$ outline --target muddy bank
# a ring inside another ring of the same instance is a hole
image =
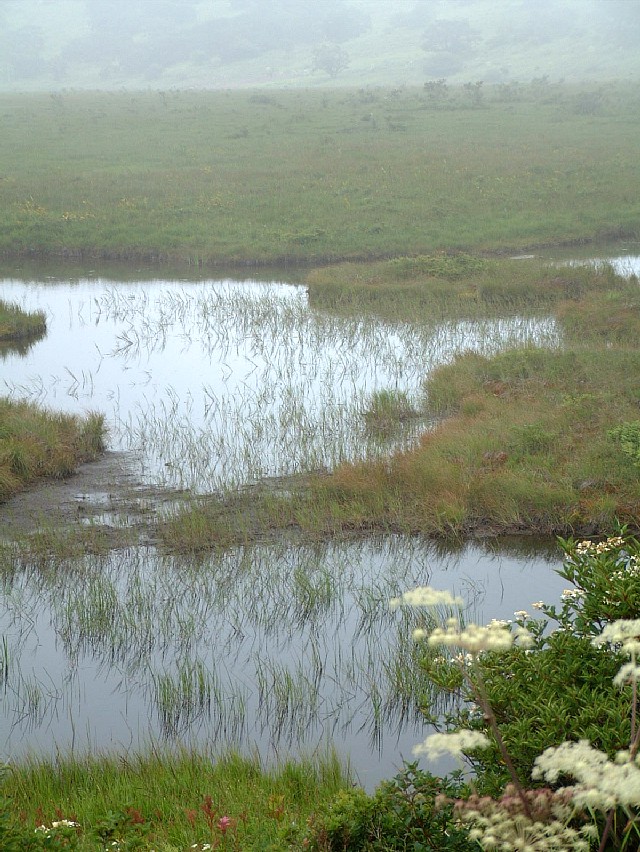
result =
[[[44,481],[18,494],[0,506],[0,528],[4,537],[13,538],[28,534],[44,527],[74,527],[80,524],[92,524],[112,529],[115,545],[118,538],[130,539],[131,530],[136,530],[138,539],[145,540],[155,538],[153,531],[157,522],[159,510],[187,496],[182,492],[146,486],[140,482],[133,470],[131,455],[123,452],[106,452],[99,460],[83,464],[70,478]]]

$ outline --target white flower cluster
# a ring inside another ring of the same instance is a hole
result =
[[[561,594],[561,598],[564,600],[578,600],[584,596],[584,590],[577,588],[572,589],[564,589]]]
[[[614,646],[621,646],[623,652],[628,653],[631,657],[640,651],[640,619],[619,619],[606,625],[599,636],[595,637],[591,642],[596,646],[607,644]]]
[[[429,736],[421,743],[414,746],[412,750],[414,755],[426,754],[431,758],[437,758],[444,754],[450,754],[461,757],[465,752],[480,748],[487,748],[491,742],[483,732],[468,730],[462,730],[454,733],[436,733]]]
[[[461,597],[454,596],[447,590],[440,590],[434,589],[428,586],[414,588],[404,593],[399,597],[392,598],[388,604],[393,611],[402,605],[406,605],[414,607],[426,607],[449,606],[461,607],[465,604]]]
[[[52,822],[51,826],[47,826],[43,824],[36,827],[35,832],[44,834],[48,837],[58,829],[63,828],[75,828],[79,827],[79,823],[65,819]]]
[[[509,649],[516,641],[524,647],[530,647],[533,643],[533,638],[527,629],[520,626],[513,627],[506,621],[493,620],[488,626],[481,626],[470,624],[461,629],[458,621],[452,618],[447,620],[445,628],[435,628],[428,637],[428,644],[434,646],[438,645],[455,646],[474,654],[492,650],[496,651]],[[422,638],[426,635],[424,631],[414,631],[414,638]],[[419,632],[423,635],[416,636]]]
[[[619,536],[612,536],[603,541],[597,543],[592,541],[586,540],[579,542],[576,546],[575,550],[578,555],[598,555],[615,550],[623,546],[625,542],[623,538]]]
[[[551,783],[555,783],[560,775],[567,774],[579,782],[571,788],[573,800],[578,807],[591,808],[606,812],[618,806],[631,807],[640,805],[640,768],[636,760],[631,760],[629,752],[623,751],[618,753],[615,761],[611,761],[606,754],[594,748],[587,739],[576,742],[564,742],[560,746],[548,748],[536,759],[532,775],[534,779],[544,778]]]
[[[637,556],[631,556],[628,561],[625,568],[616,571],[611,574],[611,578],[622,580],[634,579],[640,577],[640,563]]]
[[[584,826],[577,830],[568,825],[575,813],[570,797],[563,792],[555,792],[547,789],[524,792],[529,813],[525,812],[523,802],[510,786],[498,801],[487,797],[473,796],[456,804],[456,814],[460,822],[470,827],[469,838],[476,841],[483,850],[500,850],[506,852],[589,852],[594,829],[592,825]]]

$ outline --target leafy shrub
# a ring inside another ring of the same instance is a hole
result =
[[[468,791],[457,773],[448,778],[439,778],[418,769],[416,763],[406,765],[396,777],[381,784],[371,797],[360,788],[341,791],[327,810],[318,816],[311,826],[306,848],[320,852],[390,852],[396,850],[412,850],[416,852],[431,850],[447,850],[451,852],[469,852],[479,847],[468,839],[467,832],[453,821],[451,804],[440,805],[443,798],[453,799]]]
[[[637,849],[640,838],[640,727],[637,716],[637,682],[640,678],[640,543],[624,529],[602,541],[559,541],[566,555],[560,574],[574,586],[564,591],[559,608],[539,601],[532,604],[547,620],[532,619],[524,610],[515,613],[516,622],[494,620],[485,627],[461,624],[460,618],[449,618],[441,628],[414,631],[414,638],[429,640],[422,664],[431,680],[443,689],[461,691],[467,700],[457,713],[445,720],[448,732],[429,735],[413,752],[433,756],[445,752],[466,756],[476,769],[476,792],[455,802],[454,816],[469,829],[469,836],[484,849],[518,849],[587,852],[595,840],[600,851]],[[413,606],[429,606],[449,593],[424,587],[406,593],[398,601]],[[549,633],[549,622],[556,622],[557,628]],[[435,647],[446,649],[436,656]]]

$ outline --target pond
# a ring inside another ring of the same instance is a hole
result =
[[[533,341],[557,345],[557,332],[549,317],[426,325],[385,323],[371,319],[337,317],[309,308],[305,286],[277,282],[232,280],[119,282],[96,277],[70,281],[0,281],[0,297],[31,310],[45,310],[49,333],[24,356],[7,354],[3,360],[0,393],[70,412],[101,411],[108,417],[111,449],[128,451],[137,466],[137,475],[150,484],[208,492],[244,485],[258,479],[335,466],[342,460],[388,452],[389,443],[365,432],[362,414],[372,392],[381,389],[401,390],[417,403],[426,372],[462,349],[491,353],[500,347]],[[400,442],[413,440],[425,422],[415,421],[413,430],[399,437]]]
[[[4,687],[0,724],[1,757],[9,759],[28,754],[194,744],[220,752],[231,746],[260,752],[267,760],[337,746],[367,788],[391,774],[426,732],[415,704],[423,686],[417,679],[410,633],[418,614],[388,611],[388,599],[425,582],[461,593],[474,620],[508,617],[539,599],[556,602],[565,583],[556,574],[560,555],[553,545],[516,542],[446,549],[414,537],[388,536],[312,546],[267,545],[239,548],[196,561],[163,555],[145,544],[75,559],[28,560],[5,572],[0,602]],[[363,428],[363,411],[372,392],[382,389],[402,390],[418,405],[426,373],[461,350],[490,352],[525,341],[558,346],[559,334],[550,317],[511,317],[479,323],[404,324],[335,316],[309,308],[305,286],[280,279],[126,280],[86,273],[76,277],[8,277],[0,282],[0,298],[47,313],[48,334],[25,352],[3,353],[0,393],[68,412],[103,411],[108,420],[110,449],[124,453],[137,479],[145,485],[200,493],[221,492],[264,479],[335,466],[340,460],[371,457],[411,443],[430,424],[420,419],[400,434],[380,439]]]

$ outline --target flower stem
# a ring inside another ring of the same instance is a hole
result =
[[[477,658],[474,654],[472,663],[474,675],[472,679],[467,673],[467,678],[476,699],[482,710],[496,740],[501,756],[510,775],[517,794],[521,801],[526,815],[531,819],[533,818],[529,802],[503,739],[494,713],[486,692],[483,679],[478,664]]]

